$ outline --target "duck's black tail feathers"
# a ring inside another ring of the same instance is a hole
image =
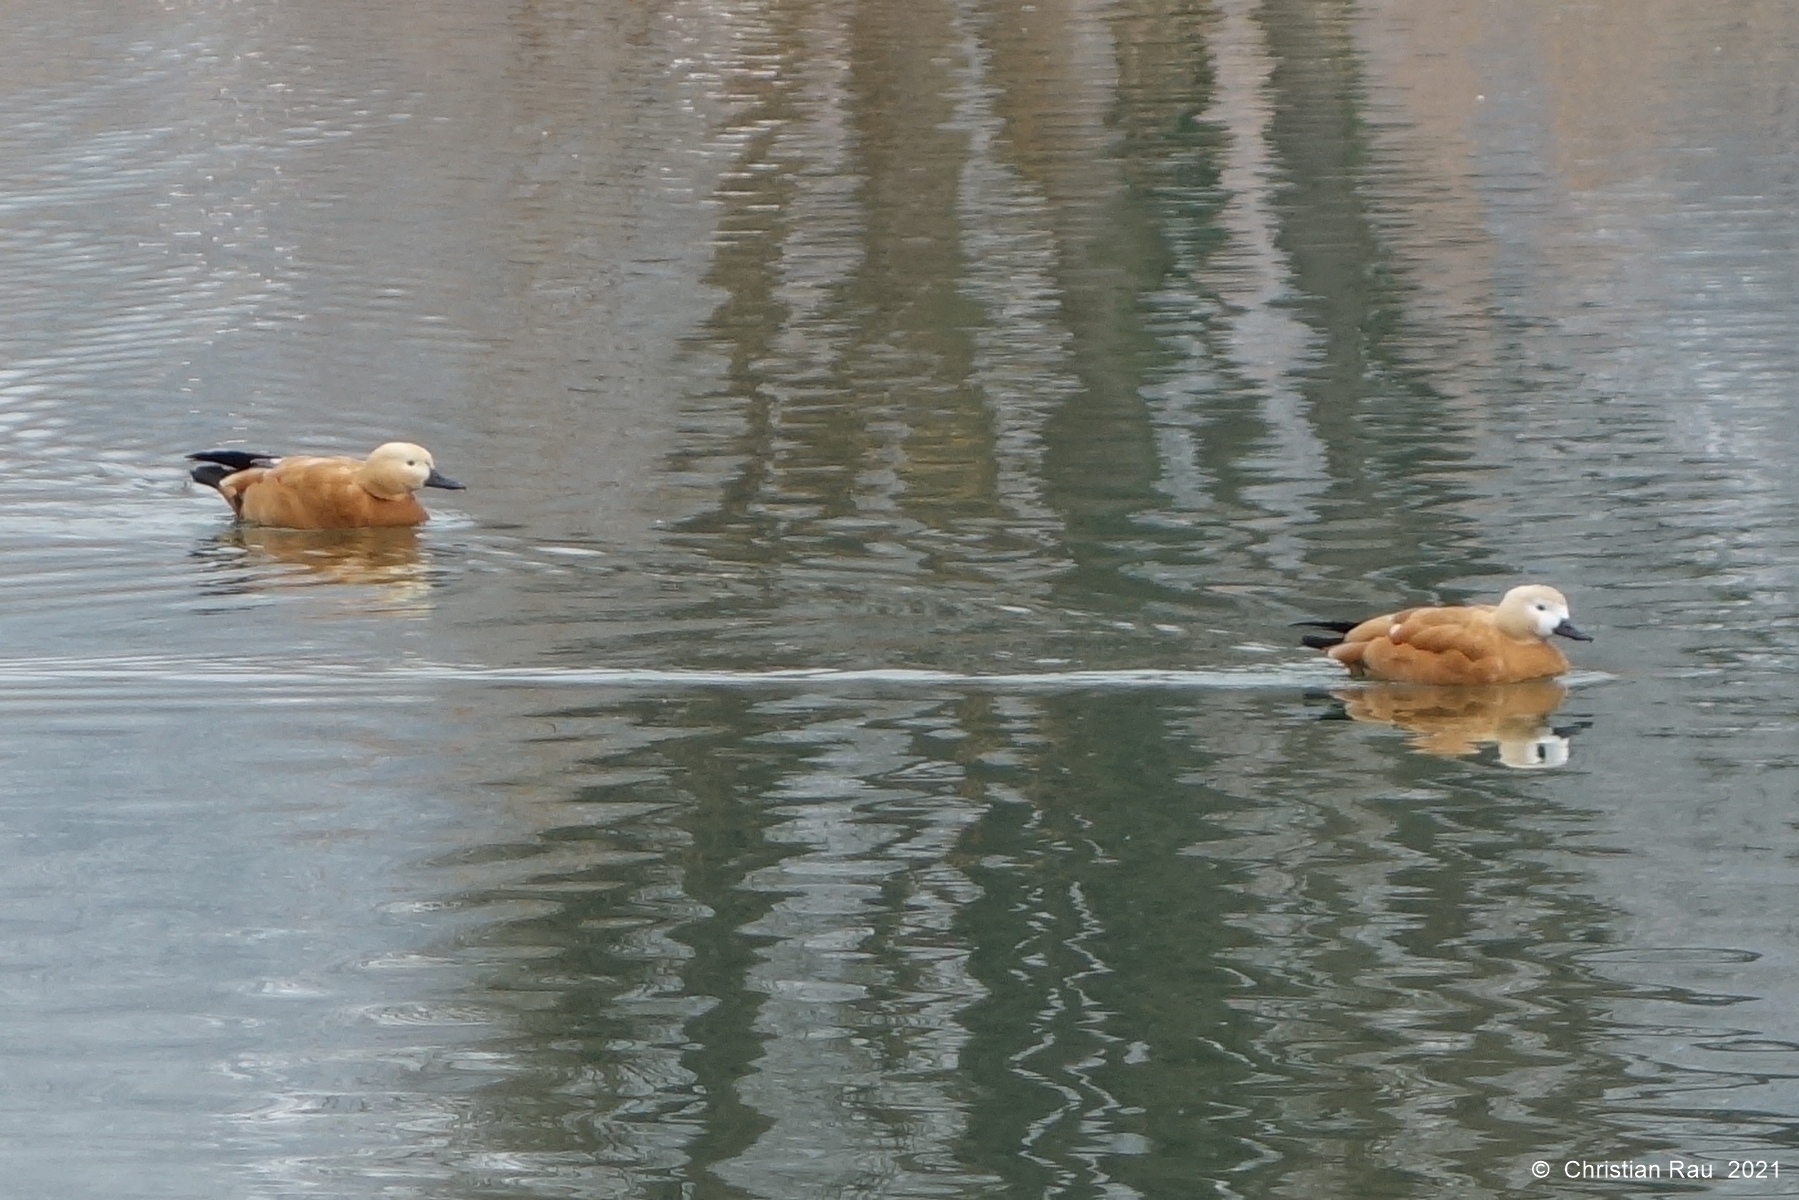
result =
[[[216,489],[222,480],[236,472],[254,467],[271,467],[278,461],[277,456],[238,450],[216,449],[192,453],[185,457],[201,464],[191,469],[191,476],[196,482]]]
[[[255,452],[227,449],[214,449],[187,454],[187,458],[194,461],[225,466],[234,471],[248,469],[254,467],[271,467],[278,461],[278,456]]]
[[[1342,643],[1344,639],[1342,635],[1348,632],[1361,622],[1354,621],[1303,621],[1293,623],[1293,627],[1308,627],[1328,630],[1338,636],[1319,634],[1302,635],[1301,643],[1308,647],[1321,650],[1326,650]]]
[[[196,482],[217,490],[222,480],[235,472],[232,468],[214,463],[204,463],[191,469],[191,476]]]

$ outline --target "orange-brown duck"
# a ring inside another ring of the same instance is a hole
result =
[[[1566,656],[1546,639],[1558,636],[1580,641],[1593,640],[1571,623],[1568,602],[1555,588],[1532,584],[1513,588],[1497,603],[1439,607],[1417,607],[1356,622],[1304,622],[1300,624],[1331,630],[1333,635],[1305,635],[1304,644],[1324,651],[1358,677],[1435,685],[1502,684],[1565,674],[1570,665]]]
[[[460,489],[464,486],[437,472],[431,453],[414,443],[394,442],[377,447],[367,458],[295,456],[281,458],[239,450],[208,450],[186,456],[200,463],[191,472],[195,481],[219,490],[241,520],[263,526],[296,529],[358,528],[419,525],[430,516],[414,494],[421,487]]]

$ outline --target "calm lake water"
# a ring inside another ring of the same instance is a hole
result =
[[[1714,1170],[1704,1195],[1799,1195],[1799,9],[1783,1],[971,0],[114,4],[9,0],[0,87],[0,1159],[9,1196],[91,1198],[1469,1197],[1675,1194],[1671,1159]],[[1495,594],[1527,578],[1561,585],[1593,641],[1563,685],[1446,695],[1346,687],[1288,623]],[[395,436],[424,442],[468,491],[428,493],[430,526],[377,536],[237,530],[180,459],[210,445],[358,453]],[[1568,1161],[1656,1165],[1661,1182],[1570,1182]],[[1778,1164],[1778,1177],[1726,1179],[1742,1159]]]

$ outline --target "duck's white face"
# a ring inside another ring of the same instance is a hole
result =
[[[422,447],[412,443],[394,442],[377,447],[368,457],[368,466],[384,480],[403,485],[405,491],[415,491],[425,486],[435,468],[434,460],[429,452]]]
[[[1501,601],[1500,608],[1521,613],[1537,637],[1546,639],[1565,623],[1570,621],[1570,609],[1564,596],[1554,588],[1541,585],[1524,585],[1510,590]]]

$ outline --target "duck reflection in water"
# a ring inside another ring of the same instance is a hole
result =
[[[1373,683],[1334,690],[1331,695],[1343,704],[1343,714],[1352,720],[1389,725],[1410,733],[1410,744],[1420,751],[1446,757],[1462,757],[1478,753],[1486,744],[1496,746],[1498,761],[1508,767],[1522,769],[1556,768],[1567,764],[1571,750],[1570,731],[1557,730],[1548,719],[1566,699],[1566,686],[1546,679],[1511,684],[1442,686],[1400,683]]]
[[[360,585],[378,587],[389,602],[417,602],[430,591],[429,566],[416,530],[410,527],[366,528],[330,530],[300,530],[238,525],[219,535],[212,544],[221,550],[240,552],[229,556],[229,565],[238,569],[229,581],[218,581],[217,591],[243,593],[278,587],[316,585]],[[199,553],[222,563],[222,557],[208,548]]]

